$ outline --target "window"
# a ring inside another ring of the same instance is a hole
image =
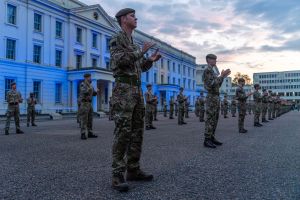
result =
[[[76,68],[79,69],[82,67],[82,55],[76,55]]]
[[[157,84],[157,73],[154,73],[154,83]]]
[[[149,82],[149,72],[146,72],[146,82]]]
[[[170,61],[169,60],[167,61],[168,69],[170,72]]]
[[[41,81],[33,81],[33,92],[35,97],[40,104],[41,101]]]
[[[58,38],[62,38],[62,22],[58,21],[56,21],[56,37]]]
[[[11,78],[5,78],[5,101],[7,98],[7,93],[11,88],[11,83],[15,82],[15,79]]]
[[[34,14],[34,30],[40,32],[42,32],[42,15],[35,13]]]
[[[37,45],[34,45],[33,60],[34,63],[36,63],[40,64],[41,62],[41,46]]]
[[[188,88],[191,89],[191,80],[189,78],[188,83]]]
[[[161,60],[161,67],[163,70],[164,66],[164,62],[162,58]]]
[[[182,80],[178,79],[178,85],[181,86],[181,81]]]
[[[76,31],[76,42],[81,43],[82,43],[82,29],[81,28],[77,28]]]
[[[173,72],[176,72],[175,65],[175,63],[173,63]]]
[[[92,35],[92,46],[93,48],[97,48],[97,35],[98,34],[94,33]]]
[[[110,67],[110,59],[109,58],[105,58],[105,62],[106,66],[105,65],[106,69],[108,69],[109,71]]]
[[[55,103],[58,104],[62,103],[62,83],[56,83],[55,86]]]
[[[164,84],[164,75],[161,75],[161,84]]]
[[[186,66],[183,66],[183,74],[185,77],[186,73]]]
[[[96,63],[98,63],[97,58],[92,58],[92,67],[95,68],[96,68],[98,64]]]
[[[183,88],[187,87],[186,86],[186,78],[183,78]]]
[[[62,67],[62,51],[60,50],[56,50],[55,57],[55,66],[60,67]]]
[[[106,51],[109,52],[110,50],[110,39],[112,38],[106,38]]]
[[[173,78],[173,84],[176,84],[176,81],[174,77]]]
[[[7,39],[6,44],[6,58],[9,59],[15,60],[16,50],[16,41],[11,39]]]
[[[170,84],[170,77],[168,75],[168,84]]]
[[[9,4],[7,4],[7,22],[10,24],[16,25],[16,14],[17,10],[16,6]]]

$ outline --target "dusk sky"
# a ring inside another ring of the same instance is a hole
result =
[[[256,72],[296,70],[300,68],[300,0],[287,0],[283,1],[275,0],[167,0],[98,0],[80,0],[88,5],[99,4],[104,8],[109,15],[114,16],[119,9],[126,7],[130,7],[136,9],[136,14],[138,18],[138,29],[167,42],[173,46],[189,53],[197,58],[197,63],[201,64],[205,63],[205,55],[209,53],[214,53],[218,55],[218,65],[220,69],[230,68],[233,74],[237,72],[242,72],[251,75]]]

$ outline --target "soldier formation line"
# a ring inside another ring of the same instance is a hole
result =
[[[147,84],[147,90],[144,95],[141,88],[141,73],[149,70],[154,62],[158,61],[161,57],[158,49],[148,58],[143,57],[151,48],[155,48],[155,44],[146,42],[141,49],[132,39],[132,34],[137,25],[137,19],[135,15],[135,10],[128,8],[120,10],[115,16],[122,30],[110,40],[111,68],[116,83],[110,100],[109,119],[115,121],[114,137],[112,149],[112,188],[118,191],[124,192],[130,190],[127,181],[151,181],[154,176],[143,171],[140,166],[144,129],[149,130],[157,128],[153,125],[153,121],[157,120],[157,113],[158,97],[152,94],[152,84]],[[224,100],[220,102],[220,88],[225,78],[231,74],[230,69],[223,70],[220,75],[215,72],[218,72],[216,62],[218,57],[213,54],[207,54],[206,59],[208,66],[203,75],[204,87],[208,93],[205,98],[202,91],[195,104],[195,115],[199,118],[199,122],[205,122],[204,139],[204,146],[208,148],[215,148],[223,143],[216,139],[215,134],[221,109],[221,114],[227,119],[229,109],[232,117],[236,117],[238,111],[238,133],[248,133],[244,126],[245,114],[253,112],[254,116],[254,127],[261,127],[260,119],[264,123],[274,119],[287,112],[291,109],[280,97],[271,91],[263,90],[263,94],[259,93],[260,87],[257,83],[254,86],[255,92],[246,94],[243,88],[245,84],[245,80],[241,77],[238,81],[238,85],[235,96],[229,104],[226,94]],[[97,138],[92,129],[93,125],[93,114],[92,99],[97,93],[91,85],[91,74],[84,74],[84,80],[80,85],[80,94],[78,100],[78,109],[77,121],[80,127],[81,139],[85,140],[89,138]],[[16,90],[16,83],[11,83],[11,89],[7,94],[8,109],[7,110],[7,118],[5,128],[5,134],[9,136],[9,130],[11,117],[14,117],[17,134],[25,134],[20,128],[19,119],[19,104],[23,102],[22,95]],[[183,125],[187,124],[183,119],[189,117],[189,105],[188,99],[184,94],[184,89],[182,87],[175,101],[173,96],[169,103],[169,119],[173,119],[176,115],[178,119],[178,125]],[[36,127],[35,120],[35,105],[37,102],[32,92],[27,100],[27,126],[31,125]],[[165,100],[163,106],[164,117],[167,117],[168,108]],[[253,105],[246,99],[253,94],[254,101]]]

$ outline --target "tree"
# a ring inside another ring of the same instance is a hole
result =
[[[239,73],[241,72],[237,72],[234,76],[234,78],[232,82],[234,83],[232,84],[238,84],[238,79],[240,78],[244,78],[245,82],[246,85],[250,85],[252,80],[251,79],[249,76],[250,75]]]

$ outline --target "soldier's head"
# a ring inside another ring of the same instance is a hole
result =
[[[225,93],[224,98],[227,99],[227,94],[226,95]]]
[[[207,64],[212,66],[216,66],[216,61],[217,63],[216,59],[217,61],[217,56],[213,54],[208,54],[206,57]]]
[[[146,86],[148,91],[152,89],[152,85],[151,84],[147,84],[147,86]]]
[[[34,97],[34,93],[31,92],[30,95],[30,97]]]
[[[245,79],[243,78],[239,78],[238,80],[238,84],[244,86],[245,84]]]
[[[16,88],[16,83],[14,82],[12,83],[11,84],[11,89],[15,90]]]
[[[183,92],[184,88],[183,90],[183,87],[180,87],[179,91],[182,92]]]
[[[115,16],[117,20],[120,27],[125,28],[125,27],[132,30],[136,28],[137,26],[137,19],[135,15],[135,10],[131,8],[124,8],[117,12],[117,14]]]
[[[200,92],[200,96],[203,96],[204,95],[203,92]]]
[[[268,93],[271,94],[272,94],[272,90],[269,90]]]
[[[84,79],[89,82],[91,82],[91,74],[87,73],[85,74],[84,75]]]
[[[259,84],[255,84],[254,87],[255,90],[259,90],[260,89],[260,85]]]

